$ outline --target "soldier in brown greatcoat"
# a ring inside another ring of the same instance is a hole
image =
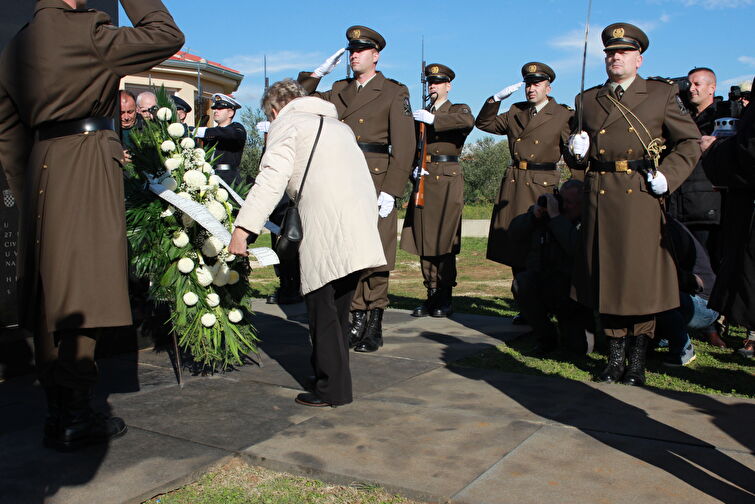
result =
[[[624,23],[609,25],[602,33],[608,82],[585,91],[583,97],[583,131],[570,138],[570,149],[576,159],[567,159],[573,167],[586,169],[583,209],[581,249],[577,250],[572,297],[601,314],[601,321],[609,341],[608,365],[599,377],[602,381],[644,385],[645,355],[649,339],[654,336],[656,313],[679,307],[679,290],[674,262],[663,237],[664,215],[659,199],[677,188],[691,172],[700,156],[699,131],[679,98],[677,85],[661,79],[644,79],[637,75],[649,39],[638,27]],[[627,352],[630,364],[624,368]]]
[[[123,420],[95,415],[88,401],[97,378],[94,356],[95,343],[104,328],[132,324],[127,289],[127,257],[122,166],[124,153],[114,126],[120,77],[150,69],[179,50],[185,38],[160,0],[120,0],[134,28],[117,28],[105,13],[83,9],[83,0],[37,0],[33,20],[14,37],[0,57],[0,162],[19,205],[21,217],[18,262],[20,325],[34,333],[35,355],[40,381],[47,394],[49,414],[45,427],[45,443],[59,449],[71,449],[126,433]]]
[[[560,174],[556,164],[567,149],[573,111],[569,107],[559,104],[549,95],[556,74],[548,65],[538,62],[525,63],[521,70],[524,81],[527,101],[514,103],[507,112],[498,115],[501,100],[511,95],[521,86],[522,82],[507,87],[486,100],[476,119],[475,125],[483,131],[500,135],[507,135],[512,164],[506,171],[502,180],[498,198],[493,210],[488,238],[487,259],[511,266],[515,275],[523,270],[529,243],[516,243],[508,239],[507,230],[512,219],[528,211],[541,195],[552,192],[559,186]],[[516,296],[516,288],[512,285],[512,290]],[[519,320],[516,316],[515,323],[524,323]]]
[[[300,73],[298,80],[308,92],[335,104],[340,119],[351,127],[364,154],[378,195],[379,215],[378,227],[388,263],[386,267],[369,270],[360,278],[352,305],[352,321],[349,344],[360,352],[374,352],[382,345],[382,318],[384,310],[388,305],[388,287],[389,271],[394,268],[397,242],[397,216],[394,199],[401,197],[411,172],[413,156],[416,147],[413,118],[406,86],[384,76],[376,68],[380,53],[386,43],[380,33],[363,26],[352,26],[347,31],[349,59],[355,77],[336,81],[330,91],[314,92],[322,76],[333,71],[345,49],[339,50],[312,73]]]
[[[415,120],[426,124],[426,172],[424,176],[424,208],[416,208],[412,200],[407,213],[401,237],[401,248],[420,257],[424,283],[427,289],[427,300],[413,311],[412,315],[418,317],[426,316],[445,317],[452,313],[452,289],[456,284],[456,256],[460,251],[462,210],[464,201],[464,180],[459,160],[465,139],[474,127],[474,117],[466,104],[453,104],[447,99],[455,73],[445,65],[432,64],[426,66],[425,73],[429,87],[431,102],[428,108],[414,111]],[[415,179],[419,178],[421,167],[415,168]]]

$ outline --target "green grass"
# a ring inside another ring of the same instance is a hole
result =
[[[493,205],[488,203],[483,204],[468,204],[464,206],[462,213],[462,219],[475,219],[489,220],[491,217]],[[404,219],[406,215],[407,210],[406,206],[398,209],[398,219]]]
[[[367,483],[355,483],[351,485],[329,485],[317,480],[280,473],[249,465],[238,459],[235,460],[206,474],[198,481],[172,492],[155,497],[146,503],[151,504],[349,504],[417,504],[419,503],[387,492],[378,486]]]

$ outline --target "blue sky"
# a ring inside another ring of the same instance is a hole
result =
[[[551,65],[557,73],[552,94],[559,102],[571,104],[579,91],[582,49],[588,1],[444,1],[325,2],[226,0],[163,0],[186,35],[186,50],[242,71],[246,78],[236,95],[245,105],[256,107],[263,89],[262,58],[267,54],[270,82],[296,75],[299,70],[311,70],[346,42],[345,31],[352,24],[363,24],[379,31],[388,41],[377,68],[409,87],[414,108],[420,106],[420,44],[424,35],[426,61],[448,64],[457,74],[451,94],[452,101],[468,103],[475,114],[488,96],[521,79],[520,66],[534,59]],[[755,46],[752,41],[755,0],[627,0],[621,1],[593,0],[586,80],[586,88],[605,81],[599,32],[608,24],[626,20],[643,28],[651,40],[640,75],[680,76],[696,65],[713,67],[719,78],[718,95],[727,93],[730,85],[752,78],[755,73]],[[345,60],[321,83],[321,89],[328,89],[333,81],[345,77]],[[504,102],[504,106],[523,99],[523,89]],[[128,24],[127,18],[121,13],[121,24]]]

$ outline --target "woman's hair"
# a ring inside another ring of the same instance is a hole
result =
[[[272,112],[273,109],[280,111],[286,105],[294,99],[299,97],[308,96],[303,87],[297,82],[289,78],[276,82],[270,86],[264,94],[261,100],[262,108],[269,121],[273,119]]]

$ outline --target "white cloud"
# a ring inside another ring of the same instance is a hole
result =
[[[730,87],[733,86],[738,85],[746,81],[752,82],[753,78],[753,74],[746,74],[726,79],[717,83],[717,94],[724,94],[728,93]]]
[[[324,60],[326,56],[317,52],[302,53],[293,51],[280,51],[267,55],[267,69],[269,74],[280,72],[293,70],[297,71],[302,70],[312,69],[318,65]],[[235,69],[245,75],[262,74],[264,70],[264,54],[256,55],[238,55],[226,58],[221,62],[225,65]]]
[[[740,56],[737,60],[741,63],[751,66],[755,66],[755,57],[747,56]]]

